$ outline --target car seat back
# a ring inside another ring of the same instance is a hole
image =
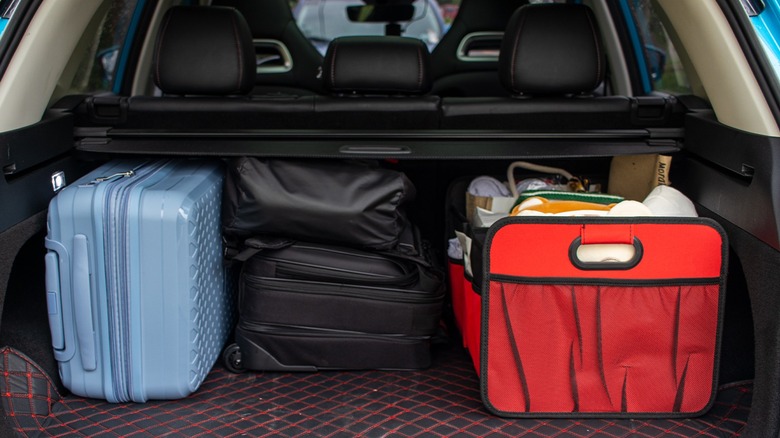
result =
[[[249,27],[241,14],[233,8],[206,6],[174,6],[167,11],[161,24],[153,57],[152,76],[162,96],[90,96],[76,109],[78,126],[106,126],[131,129],[181,130],[206,129],[300,128],[306,127],[306,116],[313,114],[313,96],[269,96],[258,98],[248,96],[255,85],[255,54]]]
[[[390,36],[337,37],[329,45],[322,72],[323,86],[330,96],[316,96],[315,101],[315,110],[318,126],[330,128],[379,129],[433,129],[438,127],[440,98],[428,94],[431,87],[429,52],[426,45],[418,39]]]
[[[442,102],[442,127],[456,129],[506,129],[539,131],[614,129],[664,125],[670,122],[675,114],[676,100],[657,97],[596,96],[594,92],[604,81],[607,68],[605,54],[601,44],[596,19],[589,7],[579,4],[534,4],[524,6],[517,10],[510,19],[501,45],[498,76],[504,88],[506,97],[488,98],[444,98]]]
[[[491,96],[496,97],[505,95],[505,91],[498,80],[498,55],[503,33],[509,19],[518,8],[528,3],[528,0],[462,0],[458,13],[449,29],[431,53],[432,65],[433,93],[440,96],[463,97]]]
[[[249,24],[256,51],[268,51],[267,56],[280,58],[270,63],[257,66],[254,94],[282,93],[295,94],[317,94],[322,92],[321,82],[318,77],[318,71],[322,64],[323,58],[300,30],[293,16],[287,0],[213,0],[212,5],[235,7],[243,16]]]

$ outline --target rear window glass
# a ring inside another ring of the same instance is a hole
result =
[[[681,61],[670,37],[667,32],[652,0],[634,0],[624,3],[629,9],[634,22],[629,24],[629,30],[635,34],[635,50],[639,53],[637,63],[643,76],[643,86],[646,92],[659,91],[674,94],[687,94],[692,92]]]
[[[92,36],[89,44],[85,45],[83,51],[76,54],[80,59],[80,63],[70,89],[69,94],[88,93],[111,90],[117,78],[124,52],[126,39],[134,17],[138,0],[116,0],[110,3],[110,6],[102,17],[97,17],[100,21],[97,34]]]
[[[364,22],[353,20],[348,16],[347,8],[366,6],[361,0],[301,0],[293,5],[293,13],[297,23],[302,32],[320,52],[324,54],[330,41],[341,36],[376,35],[386,35],[388,30],[387,22],[380,21]],[[431,51],[440,40],[447,28],[443,14],[443,10],[435,0],[415,0],[413,4],[414,8],[413,16],[410,20],[397,22],[402,36],[417,38],[425,42]],[[453,19],[457,11],[449,6],[451,19]]]
[[[358,22],[350,20],[347,11],[348,7],[365,6],[367,2],[360,0],[292,0],[290,4],[298,26],[321,54],[325,53],[329,44],[333,39],[341,36],[388,35],[385,22]],[[460,11],[461,0],[413,0],[414,12],[411,20],[399,22],[401,36],[417,38],[425,42],[431,52],[450,27]],[[529,0],[528,3],[565,3],[571,0]],[[497,57],[497,51],[489,53],[492,57]]]

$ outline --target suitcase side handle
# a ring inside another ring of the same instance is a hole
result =
[[[49,251],[45,256],[45,281],[47,294],[46,298],[48,313],[48,317],[52,340],[52,345],[55,351],[61,351],[65,349],[65,337],[62,308],[61,295],[60,273],[59,258],[57,253],[53,251]]]
[[[73,277],[72,281],[73,287],[74,311],[76,331],[81,359],[82,367],[87,371],[92,371],[97,368],[95,335],[93,322],[89,264],[88,245],[87,237],[81,233],[74,236],[73,247],[72,267]]]
[[[63,244],[56,239],[52,239],[47,236],[45,240],[45,246],[48,251],[44,259],[46,266],[45,278],[47,293],[47,304],[54,357],[58,361],[62,362],[69,361],[76,352],[76,343],[74,335],[74,330],[72,304],[71,272],[70,267],[70,254]]]

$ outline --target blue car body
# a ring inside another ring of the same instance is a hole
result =
[[[774,69],[776,74],[780,74],[780,2],[777,0],[764,0],[763,4],[755,4],[754,8],[747,7],[746,9],[750,17],[750,21],[763,46],[766,53]],[[754,4],[756,2],[749,2],[748,5]]]

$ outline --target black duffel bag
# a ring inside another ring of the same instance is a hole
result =
[[[238,240],[254,235],[274,235],[299,240],[330,243],[385,251],[396,246],[407,222],[403,206],[415,197],[415,190],[410,180],[401,172],[382,168],[360,161],[319,161],[264,159],[242,157],[232,161],[228,167],[222,217],[225,236]]]

